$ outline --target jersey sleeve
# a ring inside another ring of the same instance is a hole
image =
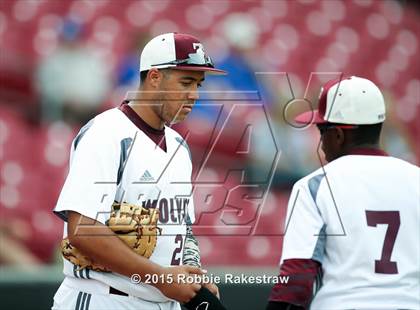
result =
[[[112,204],[115,197],[117,186],[117,178],[120,161],[120,148],[111,135],[107,134],[102,126],[97,125],[93,122],[88,128],[84,127],[73,141],[69,171],[54,211],[57,215],[65,221],[67,221],[67,211],[74,211],[103,223],[108,219]]]
[[[285,233],[284,237],[281,263],[288,259],[311,259],[322,263],[322,258],[325,246],[325,225],[319,209],[316,204],[316,197],[308,184],[300,180],[293,188],[291,196],[288,205],[287,216],[285,224]]]

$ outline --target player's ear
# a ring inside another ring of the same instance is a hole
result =
[[[345,135],[343,129],[338,127],[335,127],[336,130],[335,131],[337,144],[341,146],[342,145],[344,144],[345,140]]]
[[[158,70],[159,69],[153,68],[149,70],[147,75],[147,79],[149,82],[150,86],[151,86],[154,88],[158,88],[163,78],[163,73]]]

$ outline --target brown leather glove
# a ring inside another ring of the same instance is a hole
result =
[[[106,224],[116,235],[138,254],[144,257],[149,258],[152,254],[156,246],[157,238],[158,234],[161,234],[161,228],[157,227],[159,216],[159,210],[156,208],[147,209],[133,204],[123,203],[121,204],[113,203],[110,217]],[[79,270],[87,268],[97,271],[110,271],[103,266],[81,253],[76,247],[72,246],[67,237],[61,241],[61,250],[64,257],[75,265],[79,266]]]

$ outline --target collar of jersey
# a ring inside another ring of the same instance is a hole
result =
[[[165,133],[165,128],[161,129],[161,130],[153,128],[142,119],[128,104],[129,101],[124,101],[120,106],[119,108],[136,126],[143,131],[147,131],[149,133],[156,135],[162,135],[162,137]]]
[[[386,152],[380,149],[368,148],[355,148],[351,150],[347,155],[362,155],[379,156],[389,156]]]

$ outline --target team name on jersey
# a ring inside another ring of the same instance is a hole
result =
[[[146,200],[142,202],[142,207],[147,209],[152,208],[159,208],[160,213],[159,214],[159,222],[162,224],[172,223],[177,224],[185,223],[186,218],[187,214],[187,209],[190,199],[188,198],[163,198],[159,199],[151,200]]]

